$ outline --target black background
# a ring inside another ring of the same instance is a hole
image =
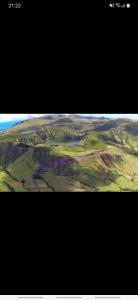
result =
[[[137,192],[127,197],[128,194],[109,193],[105,194],[101,193],[97,194],[69,194],[65,193],[53,194],[34,194],[30,195],[18,194],[10,195],[4,194],[1,203],[1,239],[2,243],[1,252],[1,294],[8,294],[21,295],[28,294],[35,295],[39,294],[46,295],[52,294],[61,295],[100,295],[111,295],[138,294],[137,278]]]

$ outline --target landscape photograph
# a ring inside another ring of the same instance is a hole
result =
[[[138,114],[46,114],[0,114],[0,192],[138,192]]]

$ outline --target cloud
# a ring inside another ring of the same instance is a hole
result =
[[[24,120],[32,118],[37,117],[45,116],[47,114],[0,114],[0,122],[17,121]],[[83,115],[99,117],[103,116],[105,117],[112,118],[116,119],[114,118],[127,118],[131,119],[138,120],[138,114],[81,114]]]
[[[17,119],[17,121],[20,120],[24,120],[35,117],[40,117],[46,115],[44,114],[0,114],[0,122],[16,121]]]
[[[85,117],[85,115],[90,116],[99,117],[103,117],[115,119],[120,118],[126,118],[136,120],[138,120],[138,114],[83,114]]]

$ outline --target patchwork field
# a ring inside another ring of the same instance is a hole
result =
[[[111,120],[103,118],[85,118],[81,116],[75,115],[66,116],[62,115],[52,115],[22,122],[6,130],[0,132],[0,191],[3,192],[130,192],[138,191],[138,123],[127,119],[121,119]]]

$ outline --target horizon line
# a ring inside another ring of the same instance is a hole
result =
[[[30,119],[42,117],[49,115],[60,115],[60,112],[59,114],[55,113],[46,113],[44,114],[0,114],[0,123],[11,122],[13,121],[17,122]],[[61,112],[61,115],[67,115],[65,116],[71,115],[75,115],[86,116],[91,118],[92,117],[101,118],[116,119],[123,118],[125,119],[138,120],[138,114],[104,114],[72,114],[74,113],[68,114],[62,114]]]

